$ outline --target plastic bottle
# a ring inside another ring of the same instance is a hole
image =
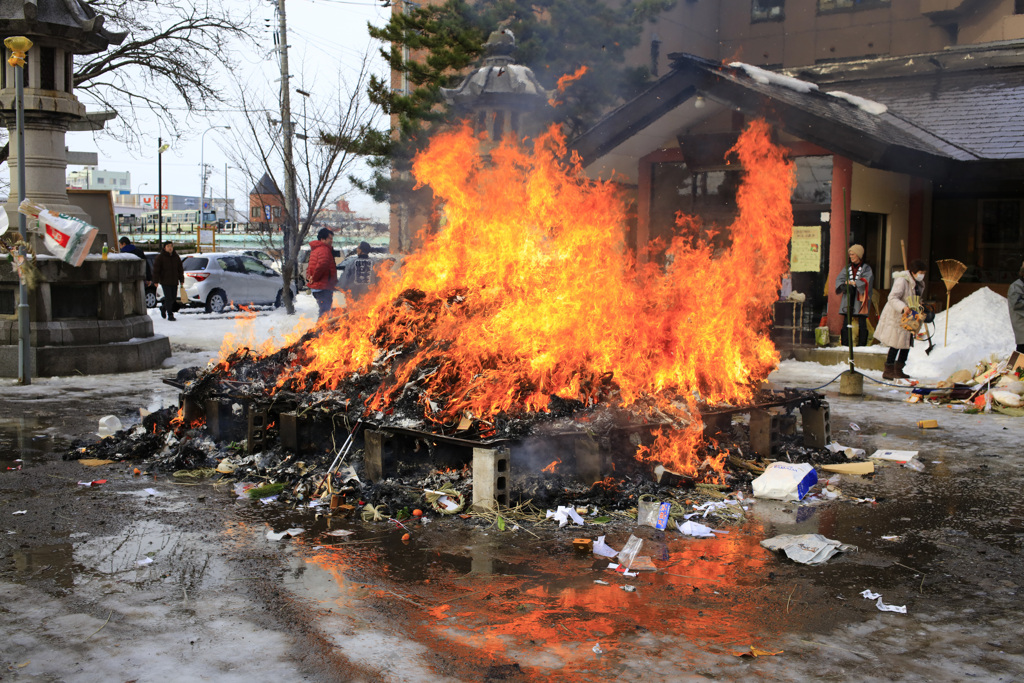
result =
[[[103,261],[108,259],[109,249],[105,239],[102,247],[101,251],[102,255],[101,257]]]

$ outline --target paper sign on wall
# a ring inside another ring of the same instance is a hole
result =
[[[821,226],[794,226],[792,230],[790,271],[795,272],[819,272],[821,264]]]

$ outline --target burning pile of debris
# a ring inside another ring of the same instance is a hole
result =
[[[515,465],[527,496],[544,503],[557,497],[627,503],[656,486],[650,475],[657,464],[679,485],[727,485],[729,462],[745,461],[729,425],[734,407],[760,404],[769,421],[749,434],[755,452],[777,457],[793,409],[815,406],[825,427],[805,445],[793,445],[805,458],[824,446],[828,410],[814,394],[781,397],[755,390],[779,360],[766,332],[786,260],[792,217],[790,202],[793,166],[770,140],[766,124],[754,121],[731,152],[744,172],[734,225],[724,231],[681,217],[677,236],[658,258],[634,260],[624,248],[628,211],[617,185],[588,180],[555,131],[540,137],[528,153],[510,140],[486,153],[469,128],[438,134],[413,166],[416,176],[443,204],[444,226],[395,272],[384,270],[377,291],[326,319],[300,339],[273,353],[239,348],[213,367],[178,377],[183,404],[177,415],[153,416],[130,434],[71,454],[131,456],[149,449],[155,461],[170,469],[218,464],[222,472],[274,478],[296,502],[347,491],[360,500],[396,499],[415,475],[417,496],[426,488],[441,497],[468,499],[471,478],[474,498],[509,506],[510,465]],[[723,433],[722,447],[705,441],[706,427]],[[363,443],[361,462],[352,453]],[[701,413],[715,414],[707,426]]]

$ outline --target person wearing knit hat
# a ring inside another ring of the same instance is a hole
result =
[[[865,249],[862,245],[854,244],[848,249],[849,263],[838,275],[835,281],[835,292],[841,295],[840,314],[844,320],[841,335],[843,345],[849,345],[850,328],[846,320],[848,311],[852,312],[853,319],[858,324],[858,346],[867,346],[867,319],[869,314],[873,281],[873,270],[864,260]]]

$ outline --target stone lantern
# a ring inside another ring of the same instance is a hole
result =
[[[55,213],[63,213],[91,221],[91,216],[70,201],[66,189],[67,160],[64,134],[69,130],[94,130],[102,127],[102,117],[90,116],[74,94],[73,55],[97,53],[123,41],[127,34],[104,29],[104,18],[80,0],[0,0],[0,39],[23,35],[32,41],[24,68],[8,64],[9,52],[5,49],[0,70],[0,115],[11,134],[8,167],[15,170],[22,162],[17,153],[15,67],[24,69],[25,195]],[[153,323],[146,310],[144,289],[145,263],[134,256],[113,254],[106,260],[97,253],[91,255],[77,268],[49,255],[38,237],[35,241],[39,279],[29,294],[31,375],[42,376],[123,372],[158,367],[171,352],[168,338],[153,335]],[[17,376],[19,330],[15,312],[20,303],[19,278],[11,263],[0,261],[0,376]],[[9,198],[5,208],[12,225],[18,225],[18,173],[12,172]],[[97,241],[92,250],[98,252],[101,245]]]
[[[539,132],[546,119],[542,114],[551,94],[544,89],[530,68],[515,63],[512,56],[515,50],[515,38],[510,30],[493,31],[485,45],[484,65],[470,73],[456,89],[441,89],[445,99],[457,112],[470,118],[477,132],[486,134],[495,143],[508,133],[518,137],[531,137]]]
[[[91,127],[83,105],[73,93],[73,55],[100,52],[123,41],[127,34],[109,31],[104,28],[104,18],[78,0],[0,0],[0,39],[23,34],[35,44],[28,53],[25,67],[25,166],[27,195],[52,211],[90,219],[84,211],[70,202],[66,190],[66,161],[65,134],[69,129],[87,129]],[[14,67],[6,62],[9,54],[5,51],[0,78],[0,113],[14,141],[15,105]],[[17,222],[18,174],[12,173],[9,199],[5,207],[13,225]],[[19,163],[16,145],[10,146],[9,168],[16,168]]]

